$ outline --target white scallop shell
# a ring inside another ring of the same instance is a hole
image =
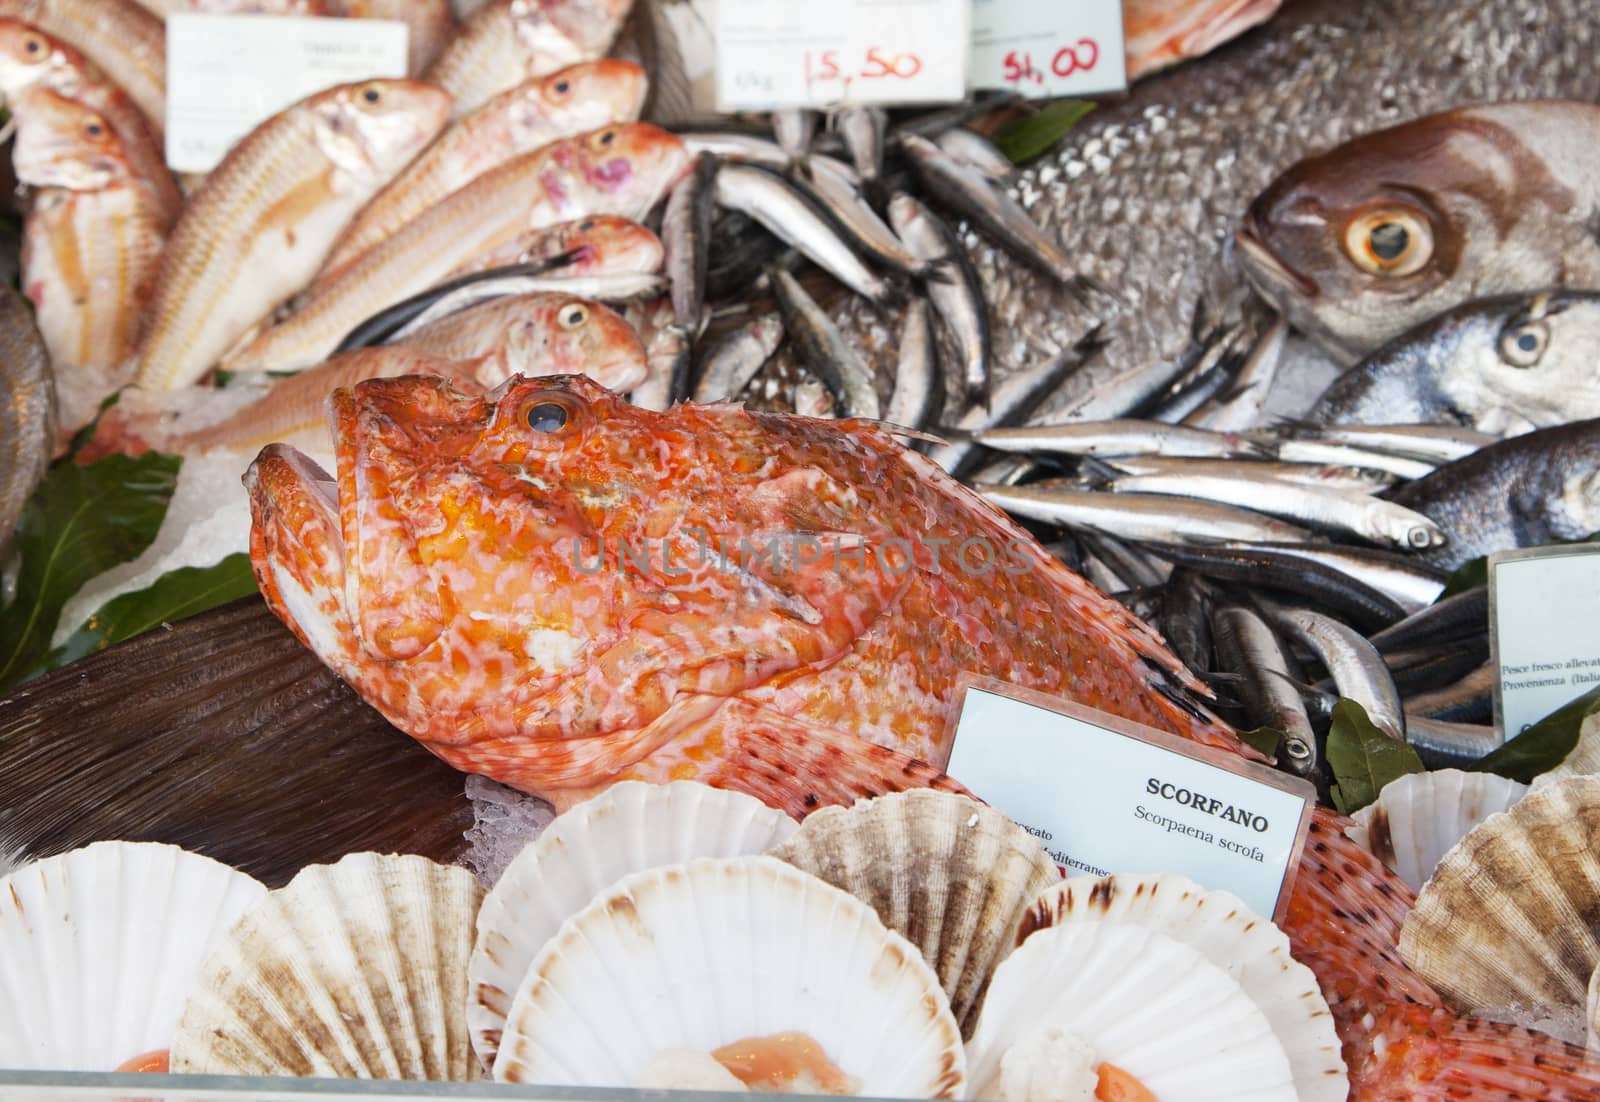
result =
[[[331,865],[311,866],[252,908],[207,958],[179,1024],[171,1055],[173,1072],[247,1075],[452,1080],[478,1077],[465,1020],[467,958],[471,950],[473,922],[483,894],[471,873],[417,857],[360,853]]]
[[[1353,840],[1383,861],[1416,891],[1426,882],[1442,857],[1483,820],[1514,805],[1528,790],[1528,786],[1494,774],[1445,769],[1403,775],[1385,785],[1375,802],[1352,816],[1357,825],[1346,832]]]
[[[1041,890],[1061,879],[1059,870],[1037,839],[999,812],[963,795],[920,789],[859,801],[854,806],[825,808],[809,816],[796,833],[770,853],[872,904],[881,920],[916,944],[939,974],[965,1035],[971,1035],[989,977],[1010,948],[1017,921]]]
[[[1104,878],[1076,877],[1042,892],[1025,917],[1019,934],[1024,940],[1038,930],[1074,922],[1101,922],[1142,926],[1191,947],[1230,976],[1265,1015],[1288,1058],[1299,1102],[1342,1102],[1349,1095],[1348,1076],[1331,1011],[1313,972],[1292,957],[1288,936],[1229,892],[1205,889],[1183,876],[1168,874],[1118,874]]]
[[[267,892],[265,886],[228,866],[174,846],[150,843],[103,842],[21,867],[0,881],[0,1068],[18,1070],[110,1071],[132,1058],[170,1047],[182,1007],[211,943]]]
[[[757,856],[702,860],[642,872],[625,879],[568,921],[534,959],[513,1003],[494,1076],[501,1081],[556,1085],[632,1087],[657,1055],[672,1050],[708,1052],[742,1039],[793,1031],[811,1035],[834,1065],[859,1081],[862,1095],[897,1098],[957,1098],[964,1084],[965,1059],[960,1034],[940,982],[914,945],[882,925],[870,906],[776,858]]]
[[[1195,949],[1145,927],[1105,922],[1071,922],[1032,934],[999,966],[990,984],[984,1009],[968,1049],[970,1098],[988,1098],[1005,1052],[1037,1030],[1056,1025],[1088,1042],[1100,1062],[1109,1062],[1133,1075],[1162,1102],[1297,1102],[1290,1062],[1265,1015],[1235,981]]]
[[[514,859],[484,901],[477,923],[477,938],[469,965],[470,998],[466,1009],[474,1047],[486,1068],[493,1067],[507,1010],[530,961],[567,919],[624,876],[662,865],[677,864],[699,857],[727,857],[761,853],[789,837],[799,826],[793,819],[748,796],[688,781],[661,785],[624,781],[561,815]]]

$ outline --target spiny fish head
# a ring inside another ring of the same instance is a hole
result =
[[[582,374],[615,391],[625,393],[643,381],[647,372],[646,352],[634,330],[621,316],[604,305],[568,296],[551,294],[528,297],[527,307],[508,332],[506,341],[508,374],[537,375]],[[499,385],[504,379],[485,380],[486,384]]]
[[[642,109],[648,87],[646,74],[639,65],[624,60],[607,58],[573,65],[546,76],[528,81],[522,87],[521,105],[529,109],[527,122],[548,125],[547,120],[562,119],[567,131],[592,129],[614,120],[636,120]]]
[[[795,668],[836,660],[881,615],[906,585],[905,572],[882,568],[873,555],[826,555],[827,540],[849,542],[874,527],[862,500],[877,493],[862,470],[898,447],[877,433],[754,414],[729,406],[679,406],[664,415],[641,410],[585,377],[513,378],[487,395],[463,395],[439,377],[370,380],[334,394],[332,403],[338,490],[299,454],[276,444],[262,453],[247,479],[253,504],[252,558],[270,605],[312,648],[398,726],[419,738],[438,740],[632,738],[682,696],[731,696]],[[795,536],[812,539],[817,555],[795,555]],[[605,760],[611,773],[630,759],[619,749]],[[922,516],[914,500],[901,509]]]
[[[1286,313],[1291,321],[1347,364],[1424,320],[1491,290],[1529,290],[1544,284],[1497,286],[1510,272],[1545,275],[1548,262],[1532,263],[1528,226],[1519,222],[1527,205],[1537,194],[1559,206],[1551,183],[1508,130],[1484,116],[1453,111],[1371,134],[1289,168],[1252,203],[1236,238],[1245,268],[1255,286]]]
[[[418,80],[378,79],[337,86],[319,94],[311,101],[318,123],[316,142],[329,159],[351,174],[388,178],[409,162],[441,131],[449,116],[452,100],[447,92]]]
[[[106,119],[88,106],[41,87],[29,89],[12,100],[12,109],[18,125],[12,165],[19,181],[35,187],[59,187],[84,191],[99,190],[129,175],[125,146]]]

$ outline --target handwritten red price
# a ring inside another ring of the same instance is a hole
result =
[[[879,46],[866,49],[863,62],[851,72],[846,64],[841,62],[838,50],[805,51],[804,59],[806,85],[822,82],[843,81],[847,84],[856,79],[870,80],[889,79],[909,80],[922,72],[923,62],[917,54],[909,52],[889,52]]]
[[[1075,43],[1062,46],[1052,55],[1047,72],[1058,78],[1066,78],[1078,73],[1092,72],[1100,60],[1100,46],[1094,38],[1082,38]],[[1011,51],[1003,59],[1003,77],[1008,84],[1030,82],[1043,85],[1047,71],[1036,66],[1030,52]]]

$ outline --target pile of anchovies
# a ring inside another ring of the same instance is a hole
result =
[[[1082,362],[1085,349],[991,387],[989,328],[981,285],[949,218],[985,235],[1012,258],[1071,287],[1079,281],[1059,246],[1002,190],[1013,164],[967,122],[1007,104],[992,97],[896,124],[880,108],[849,108],[828,117],[800,110],[775,113],[771,137],[751,129],[683,133],[697,164],[669,197],[660,220],[672,316],[634,319],[651,358],[651,376],[631,397],[648,408],[738,398],[787,343],[812,378],[790,389],[795,412],[875,420],[919,443],[947,470],[1036,531],[1058,557],[1161,631],[1181,658],[1215,690],[1218,709],[1238,726],[1282,733],[1280,760],[1291,771],[1326,781],[1322,749],[1334,703],[1355,700],[1381,730],[1411,743],[1432,768],[1476,761],[1501,742],[1492,718],[1486,591],[1480,587],[1440,601],[1450,570],[1470,558],[1472,542],[1449,535],[1433,517],[1475,518],[1494,511],[1473,495],[1551,463],[1551,442],[1600,454],[1600,421],[1531,433],[1511,441],[1453,426],[1258,425],[1288,337],[1281,319],[1247,347],[1216,344],[1158,394],[1143,381],[1096,387],[1054,425],[1019,428]],[[796,277],[806,260],[872,302],[906,309],[892,395],[881,405],[872,370]],[[340,350],[395,340],[438,317],[535,286],[553,274],[548,265],[494,270],[455,280],[387,309],[351,333]],[[949,400],[945,365],[949,357],[961,394]],[[625,287],[613,302],[639,298],[637,288]]]

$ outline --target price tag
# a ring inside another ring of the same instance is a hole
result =
[[[167,93],[166,156],[169,167],[178,172],[209,172],[234,144],[262,122],[300,99],[332,86],[366,79],[404,77],[407,70],[408,27],[402,22],[361,19],[174,13],[167,18]]]
[[[840,104],[954,102],[966,96],[968,0],[718,0],[716,16],[717,107],[724,112],[806,106],[826,109]]]
[[[974,88],[1002,88],[1030,97],[1049,97],[1121,91],[1127,87],[1122,5],[1116,0],[1056,0],[1050,4],[1031,0],[972,0],[971,81]]]
[[[1287,903],[1316,798],[1312,784],[1218,750],[1090,709],[988,679],[967,680],[947,773],[1040,839],[1066,876],[1167,872],[1185,875],[1207,888],[1230,891],[1259,914],[1279,917]]]
[[[1491,631],[1491,659],[1497,672],[1494,700],[1497,727],[1508,740],[1600,683],[1600,544],[1535,548],[1498,554],[1489,558],[1489,588]]]

